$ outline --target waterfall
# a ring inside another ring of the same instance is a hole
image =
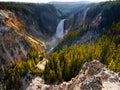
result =
[[[59,40],[63,38],[63,37],[66,33],[64,31],[64,21],[67,19],[64,19],[60,20],[60,21],[57,26],[56,31],[52,38],[52,39],[48,44],[50,47],[47,52],[48,53],[52,50],[53,50],[55,46],[58,42]]]
[[[55,37],[60,38],[62,38],[64,35],[64,23],[65,19],[62,19],[59,23],[56,30]]]
[[[85,19],[88,11],[90,8],[88,7],[84,12],[83,19],[83,23],[85,23]]]

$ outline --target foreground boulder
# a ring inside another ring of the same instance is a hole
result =
[[[59,85],[46,85],[43,80],[39,77],[34,78],[30,84],[27,88],[27,90],[35,90],[33,89],[40,90],[120,90],[120,80],[119,73],[116,73],[107,69],[105,66],[98,61],[97,60],[93,60],[95,61],[87,62],[85,63],[82,68],[80,72],[76,77],[71,79],[72,80],[68,82],[64,82]]]

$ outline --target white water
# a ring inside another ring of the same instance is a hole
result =
[[[67,19],[62,19],[58,24],[56,30],[56,32],[52,38],[51,42],[50,42],[47,44],[51,47],[50,48],[47,52],[48,53],[52,50],[53,50],[55,46],[58,42],[59,40],[63,38],[63,37],[66,33],[64,31],[64,21]]]
[[[56,30],[55,37],[58,38],[62,38],[64,35],[64,23],[65,19],[62,19],[59,23]]]
[[[88,7],[84,12],[83,19],[83,23],[85,23],[85,19],[88,11],[90,8]]]

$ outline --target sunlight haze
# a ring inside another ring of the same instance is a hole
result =
[[[39,3],[47,3],[52,1],[65,2],[73,2],[84,1],[97,2],[108,1],[106,0],[0,0],[0,2],[4,1],[5,2],[26,2]]]

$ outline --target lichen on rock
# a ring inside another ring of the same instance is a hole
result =
[[[35,89],[35,88],[39,90],[39,89],[42,90],[108,90],[106,89],[111,90],[113,90],[113,87],[114,89],[115,90],[120,90],[119,73],[116,73],[107,69],[102,63],[99,62],[101,61],[96,60],[89,62],[87,62],[85,63],[82,68],[80,72],[76,77],[71,79],[72,80],[68,82],[64,82],[58,85],[48,85],[44,83],[42,82],[44,81],[37,83],[38,82],[33,82],[40,78],[41,81],[41,78],[36,77],[27,88],[27,90],[31,90]],[[116,87],[115,89],[114,86]]]

